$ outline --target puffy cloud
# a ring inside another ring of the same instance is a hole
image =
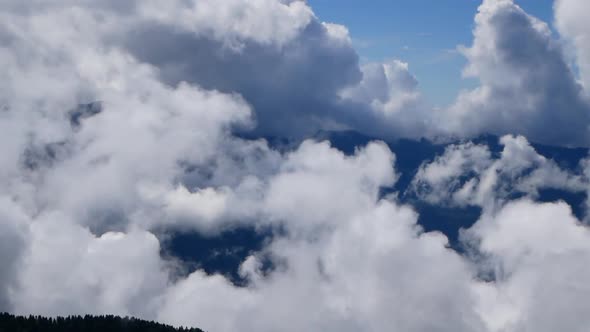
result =
[[[434,204],[467,205],[477,205],[483,207],[493,207],[519,194],[523,194],[537,198],[540,190],[546,188],[560,189],[575,192],[583,192],[587,190],[588,184],[588,177],[583,174],[576,174],[569,170],[562,169],[552,160],[538,154],[525,137],[508,135],[500,138],[500,144],[504,147],[498,158],[494,158],[488,147],[484,145],[478,145],[471,142],[448,146],[443,154],[431,162],[423,163],[412,181],[409,191],[417,195],[421,199]]]
[[[246,2],[235,0],[222,2],[212,1],[173,1],[164,3],[156,1],[148,1],[136,3],[138,13],[145,19],[166,26],[173,26],[196,35],[221,41],[226,45],[238,49],[242,47],[242,40],[249,40],[263,44],[274,44],[280,46],[294,39],[314,18],[313,13],[309,7],[303,1],[294,1],[289,3],[272,0],[259,0]]]
[[[242,266],[242,272],[251,282],[246,288],[237,288],[219,276],[207,277],[198,271],[169,289],[159,319],[176,324],[199,324],[205,329],[227,331],[238,329],[271,331],[278,329],[292,331],[304,329],[341,330],[381,330],[393,324],[406,331],[451,330],[484,330],[479,318],[473,310],[469,265],[447,246],[447,239],[441,234],[423,234],[416,224],[417,215],[410,207],[398,205],[392,198],[379,199],[379,186],[391,185],[394,178],[391,153],[381,144],[372,144],[348,158],[324,143],[305,142],[299,149],[288,156],[280,172],[271,179],[264,209],[268,219],[280,221],[286,234],[275,239],[261,254],[250,257]],[[270,255],[278,264],[270,274],[261,270],[263,255]],[[448,298],[451,293],[457,295],[456,302]]]
[[[0,275],[0,303],[3,309],[51,314],[77,312],[113,312],[154,317],[155,297],[168,282],[168,272],[159,256],[159,242],[145,228],[135,229],[133,220],[147,205],[139,190],[146,186],[157,185],[173,188],[184,174],[185,165],[206,165],[235,139],[229,135],[233,126],[251,126],[251,109],[241,96],[208,90],[186,83],[170,86],[160,81],[157,69],[136,59],[129,52],[105,41],[111,29],[120,29],[127,23],[101,13],[114,8],[107,5],[98,9],[60,2],[29,4],[3,2],[2,7],[0,60],[5,83],[0,87],[1,127],[8,138],[0,143],[4,152],[0,158],[0,182],[3,188],[1,214],[3,271]],[[164,196],[178,201],[173,189]],[[119,229],[122,233],[106,232]]]
[[[77,222],[104,223],[105,219],[124,219],[141,204],[138,189],[142,183],[169,184],[184,173],[182,164],[204,164],[214,157],[228,138],[227,134],[234,125],[247,126],[251,125],[251,109],[240,96],[211,91],[185,83],[171,87],[159,81],[156,69],[138,61],[123,50],[103,46],[98,33],[105,24],[85,10],[74,8],[62,8],[30,16],[9,15],[2,23],[8,27],[5,31],[11,42],[3,48],[0,56],[6,68],[6,81],[0,94],[4,107],[5,126],[13,139],[3,141],[7,154],[2,155],[3,175],[1,181],[33,211],[49,208],[61,209],[73,214]],[[70,111],[78,104],[94,100],[101,100],[99,109],[77,119],[78,125],[72,125]],[[55,20],[64,23],[57,29],[48,28]],[[39,88],[25,86],[28,81],[39,84]],[[84,21],[85,30],[76,29],[80,21]],[[19,56],[20,51],[28,56]]]
[[[317,142],[307,139],[297,149],[280,156],[278,160],[274,160],[275,166],[260,174],[246,173],[235,179],[219,179],[207,187],[190,190],[184,185],[180,185],[175,188],[148,185],[139,187],[140,195],[146,204],[133,219],[143,227],[156,228],[160,226],[196,229],[206,233],[214,233],[233,225],[253,222],[258,225],[281,225],[293,223],[291,228],[296,229],[295,225],[305,230],[331,224],[355,214],[357,210],[365,206],[379,197],[379,188],[392,186],[397,176],[391,167],[395,158],[384,143],[371,143],[351,157],[331,147],[328,142]],[[266,156],[255,161],[256,165],[264,165]],[[221,169],[229,172],[241,166],[235,163],[230,169]],[[270,159],[274,159],[270,150],[261,150],[271,155]],[[332,198],[337,196],[340,200],[329,203]],[[187,182],[195,182],[189,175]],[[362,196],[354,188],[360,188]]]
[[[417,91],[417,80],[409,71],[408,64],[397,60],[393,60],[385,63],[372,63],[362,66],[363,78],[359,84],[345,89],[341,93],[344,98],[353,100],[371,105],[378,110],[384,113],[394,113],[403,109],[413,102],[417,100],[419,94]]]
[[[205,328],[229,331],[240,327],[249,330],[299,330],[303,328],[321,328],[325,330],[374,330],[383,328],[392,323],[404,330],[424,331],[436,328],[443,330],[478,330],[478,320],[469,310],[468,283],[463,272],[467,267],[453,252],[444,247],[444,239],[439,236],[424,236],[418,238],[414,229],[415,215],[405,208],[400,210],[389,203],[382,202],[376,210],[353,221],[342,220],[336,232],[320,234],[314,242],[291,239],[274,244],[272,250],[287,262],[285,270],[273,274],[267,279],[260,279],[247,289],[232,289],[228,284],[211,279],[203,280],[198,272],[173,288],[161,316],[164,320],[179,323],[201,323]],[[452,290],[457,294],[463,294],[460,300],[448,304],[447,291]],[[233,300],[228,304],[221,298],[213,298],[215,294],[224,294]],[[427,275],[436,275],[436,283],[430,278],[420,278]],[[409,253],[423,264],[407,258]],[[223,314],[219,307],[230,310],[228,315]],[[251,317],[266,317],[266,319],[251,319]],[[184,313],[177,308],[187,308]],[[201,283],[203,288],[195,289]]]
[[[47,315],[97,313],[114,313],[144,317],[153,317],[158,304],[157,296],[168,284],[168,273],[159,256],[159,243],[155,236],[143,231],[134,231],[127,233],[106,233],[97,238],[86,229],[69,221],[67,216],[54,211],[38,218],[29,225],[30,233],[27,250],[18,269],[18,283],[11,290],[12,311],[19,313],[34,313]]]
[[[553,36],[550,28],[546,23],[528,14],[511,0],[484,0],[475,18],[474,37],[471,47],[460,46],[457,50],[467,58],[464,76],[477,79],[481,84],[475,89],[461,91],[451,105],[438,109],[429,105],[428,100],[420,95],[416,80],[408,70],[408,65],[397,60],[362,65],[362,81],[342,89],[340,95],[347,102],[340,106],[345,110],[354,105],[355,112],[342,111],[340,115],[344,123],[358,130],[382,137],[426,137],[445,140],[451,137],[470,137],[490,133],[498,135],[523,135],[535,142],[553,145],[572,146],[587,146],[590,135],[590,104],[583,86],[575,77],[578,66],[583,83],[586,75],[584,55],[586,30],[582,16],[576,16],[580,3],[574,0],[556,1],[557,23],[562,34],[572,42],[577,56],[572,64],[564,51],[563,44]]]
[[[577,0],[557,0],[554,5],[555,11],[555,19],[556,25],[560,33],[566,40],[572,44],[575,61],[580,77],[581,81],[585,88],[586,93],[588,93],[590,85],[590,51],[590,26],[585,18],[583,14],[584,10],[584,2]]]
[[[587,318],[582,314],[584,307],[588,305],[590,288],[584,283],[584,276],[590,275],[590,270],[580,262],[588,259],[590,248],[588,244],[590,234],[586,226],[582,226],[572,215],[571,210],[564,202],[539,204],[526,200],[510,203],[493,215],[484,216],[468,233],[478,239],[480,251],[486,255],[489,269],[493,269],[496,281],[492,284],[483,286],[480,291],[482,310],[486,311],[485,319],[491,331],[553,331],[557,329],[564,329],[570,331],[583,331],[588,322]]]
[[[229,193],[223,188],[218,189],[209,187],[191,192],[184,185],[180,184],[174,189],[171,189],[163,187],[149,186],[140,187],[140,196],[147,201],[153,203],[155,210],[163,210],[163,215],[158,215],[158,218],[149,218],[148,220],[153,223],[158,221],[158,219],[169,221],[163,223],[167,226],[171,226],[175,223],[181,224],[186,223],[189,229],[197,229],[203,232],[214,230],[218,228],[224,213],[228,209]]]
[[[553,38],[547,24],[527,14],[510,0],[484,0],[475,19],[474,39],[472,47],[459,49],[467,58],[468,64],[463,73],[467,76],[476,78],[482,83],[477,89],[461,93],[445,115],[448,131],[471,135],[486,132],[498,134],[521,134],[538,143],[572,145],[587,145],[589,137],[589,127],[590,106],[582,95],[582,88],[577,82],[566,60],[559,44]]]
[[[354,216],[356,212],[377,199],[380,187],[391,186],[396,178],[391,165],[395,159],[385,144],[371,143],[364,149],[358,152],[353,158],[347,157],[342,153],[330,148],[328,143],[314,143],[307,141],[300,146],[298,150],[288,156],[281,168],[281,172],[270,180],[268,192],[265,199],[265,207],[274,218],[300,224],[309,223],[317,225],[337,223],[341,220]],[[334,197],[338,197],[337,201],[330,202]]]
[[[491,155],[489,150],[486,146],[469,143],[457,145],[450,145],[445,149],[445,153],[429,163],[422,164],[420,168],[412,181],[410,190],[414,192],[423,200],[433,203],[440,203],[454,200],[453,194],[460,197],[462,188],[468,188],[472,186],[472,182],[462,183],[462,177],[469,176],[469,174],[480,174],[491,165]]]
[[[439,125],[433,122],[434,116],[428,105],[419,92],[417,80],[410,71],[408,64],[397,60],[390,60],[383,63],[371,63],[361,66],[363,77],[359,83],[348,87],[341,90],[340,95],[346,103],[352,103],[348,107],[352,107],[357,110],[348,116],[353,119],[353,128],[380,137],[391,138],[408,137],[412,138],[423,137],[433,137],[441,133]]]
[[[339,114],[352,111],[340,106],[338,93],[342,88],[358,82],[361,77],[357,57],[345,27],[334,24],[320,22],[312,13],[310,8],[302,1],[283,3],[274,0],[253,2],[225,1],[221,4],[213,1],[173,2],[162,6],[172,6],[174,10],[146,9],[156,3],[142,4],[139,9],[143,19],[129,27],[126,34],[112,36],[114,42],[128,49],[134,56],[159,68],[161,77],[168,83],[174,85],[182,81],[195,83],[209,89],[240,93],[256,110],[257,131],[266,134],[301,137],[325,127],[325,122],[335,122],[334,126],[348,124]],[[158,15],[143,15],[148,10]],[[201,15],[214,17],[199,19]],[[177,10],[183,15],[173,15]],[[177,17],[187,16],[179,21]]]

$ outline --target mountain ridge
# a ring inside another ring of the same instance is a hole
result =
[[[175,327],[157,322],[144,320],[130,317],[123,317],[112,315],[86,315],[82,316],[78,315],[74,315],[65,317],[60,316],[56,317],[34,316],[20,316],[7,313],[0,313],[0,332],[101,332],[105,331],[114,332],[205,332],[198,328]]]

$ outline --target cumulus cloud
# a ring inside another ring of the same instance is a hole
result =
[[[590,54],[590,27],[583,14],[584,2],[577,0],[559,0],[554,3],[555,13],[555,19],[556,25],[560,33],[567,42],[571,43],[575,64],[579,71],[580,81],[583,85],[587,95],[590,85]]]
[[[337,114],[349,111],[339,105],[338,92],[346,86],[357,83],[361,77],[357,56],[345,27],[319,21],[313,14],[308,5],[301,1],[282,3],[275,0],[250,2],[238,1],[225,1],[221,6],[217,1],[175,2],[164,5],[150,2],[139,5],[138,11],[142,19],[129,27],[126,34],[113,36],[114,42],[125,47],[136,57],[157,67],[164,81],[173,85],[184,80],[210,89],[239,93],[255,108],[258,132],[266,134],[301,137],[313,133],[331,121],[337,126],[343,125]],[[169,10],[157,6],[174,7]]]
[[[589,138],[589,127],[590,106],[583,97],[583,92],[565,58],[561,46],[553,37],[547,24],[529,15],[510,0],[484,0],[475,19],[474,40],[471,47],[459,48],[469,62],[463,74],[479,79],[481,85],[474,90],[462,92],[445,115],[449,131],[471,135],[486,132],[498,134],[521,134],[537,142],[549,144],[578,145],[586,146]]]
[[[57,212],[38,217],[29,226],[28,248],[19,267],[18,282],[11,290],[12,311],[19,313],[34,313],[48,315],[98,313],[114,313],[147,317],[154,316],[157,308],[157,295],[166,287],[168,280],[168,273],[164,267],[165,263],[159,258],[159,243],[154,235],[143,231],[134,231],[126,233],[106,233],[96,237],[86,229],[68,220],[68,215],[61,215]]]
[[[340,91],[340,95],[344,102],[349,104],[345,107],[352,107],[357,109],[351,116],[355,124],[353,128],[381,137],[390,138],[408,137],[412,138],[423,137],[434,137],[442,132],[439,125],[433,121],[434,116],[427,103],[421,95],[418,88],[418,81],[410,71],[408,63],[397,60],[390,60],[382,63],[371,63],[361,66],[362,79],[358,84],[349,86]]]
[[[464,75],[477,78],[482,85],[474,90],[461,92],[451,106],[434,110],[419,93],[418,83],[406,63],[397,60],[360,65],[346,27],[319,21],[307,3],[296,1],[256,0],[247,2],[239,1],[174,1],[164,4],[152,1],[130,2],[124,5],[109,1],[98,4],[85,2],[74,5],[68,1],[22,4],[13,1],[6,4],[7,13],[22,18],[34,16],[38,27],[43,24],[42,8],[54,8],[53,14],[67,17],[83,28],[86,35],[103,48],[123,49],[139,61],[154,66],[158,79],[171,86],[186,82],[227,93],[239,93],[254,110],[257,134],[304,137],[322,129],[353,129],[386,138],[407,137],[473,136],[483,133],[522,134],[537,142],[565,145],[587,145],[590,107],[558,42],[545,23],[529,15],[511,1],[487,0],[481,5],[475,23],[473,46],[459,48],[469,61]],[[75,40],[80,34],[53,29],[52,35],[44,38],[56,44],[66,41],[88,44],[87,40]],[[575,28],[566,28],[574,19],[557,20],[565,34]],[[558,15],[570,7],[557,3]],[[584,50],[578,42],[575,50]],[[63,83],[75,81],[64,77]]]
[[[205,277],[199,272],[172,288],[160,318],[174,323],[195,323],[199,320],[206,328],[224,331],[239,329],[254,330],[280,330],[294,331],[304,329],[341,330],[379,330],[395,324],[402,330],[412,331],[443,330],[481,330],[481,322],[471,309],[468,267],[454,252],[446,248],[444,236],[433,234],[421,235],[415,224],[417,215],[406,207],[397,207],[393,202],[382,201],[372,204],[355,215],[340,221],[333,232],[307,233],[305,237],[292,237],[276,241],[270,247],[271,252],[286,261],[286,267],[267,278],[254,270],[249,275],[253,282],[247,289],[234,289],[226,281]],[[228,305],[222,297],[211,300],[214,294],[224,294],[232,300]],[[457,301],[448,301],[449,291],[459,295]],[[219,308],[229,309],[228,316]],[[254,316],[266,319],[249,319]],[[196,294],[211,294],[200,297]],[[183,312],[177,308],[187,308]]]
[[[589,289],[579,277],[589,273],[587,267],[578,263],[588,258],[589,253],[588,240],[590,234],[586,226],[582,226],[572,215],[570,208],[564,202],[537,204],[527,200],[523,200],[508,204],[503,209],[492,215],[485,215],[470,231],[470,235],[479,240],[481,252],[487,255],[488,267],[493,270],[496,280],[493,284],[482,285],[480,292],[482,299],[482,309],[487,312],[485,319],[491,331],[553,331],[557,329],[564,329],[570,331],[583,331],[588,322],[581,309],[588,304]]]
[[[459,205],[457,206],[474,205],[482,207],[492,207],[516,196],[523,195],[538,199],[539,190],[548,188],[565,190],[572,192],[586,192],[588,185],[588,177],[581,172],[575,172],[560,168],[556,162],[537,153],[524,136],[507,135],[500,138],[499,143],[504,147],[499,156],[493,156],[488,147],[470,142],[448,146],[443,154],[430,162],[423,163],[412,181],[409,191],[419,198],[432,204]]]
[[[347,156],[324,143],[306,141],[295,151],[287,155],[279,173],[271,177],[262,204],[263,215],[270,222],[279,222],[284,228],[286,235],[275,239],[262,253],[249,258],[243,263],[241,272],[251,281],[247,288],[237,288],[220,276],[206,276],[199,270],[168,290],[159,319],[176,324],[197,324],[211,330],[230,331],[238,329],[271,331],[277,329],[291,331],[306,329],[339,330],[379,330],[387,328],[393,321],[401,330],[424,331],[433,329],[450,330],[483,330],[480,318],[471,310],[472,296],[468,263],[446,246],[448,241],[442,234],[424,234],[416,223],[417,215],[409,206],[400,206],[393,197],[379,198],[380,187],[392,185],[396,177],[392,166],[393,156],[384,144],[372,143],[352,156]],[[269,255],[280,264],[267,276],[260,268],[263,255]],[[462,295],[457,301],[447,302],[449,292]]]

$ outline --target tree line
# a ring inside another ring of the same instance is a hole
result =
[[[183,327],[177,328],[167,325],[151,321],[147,321],[129,317],[122,317],[111,315],[103,315],[95,316],[91,315],[79,316],[58,317],[28,316],[17,316],[7,313],[0,313],[0,332],[108,332],[204,332],[200,329],[196,328],[187,328]]]

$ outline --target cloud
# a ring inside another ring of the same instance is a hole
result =
[[[548,130],[544,139],[565,144],[580,142],[587,121],[580,88],[545,26],[509,1],[485,1],[476,19],[474,46],[464,51],[470,62],[467,72],[480,78],[483,87],[461,95],[451,110],[429,113],[407,64],[396,60],[361,66],[345,27],[320,21],[305,2],[261,0],[104,2],[59,0],[26,2],[9,0],[0,4],[0,74],[0,129],[9,139],[1,140],[0,173],[0,310],[37,314],[112,313],[198,326],[211,331],[274,331],[279,330],[372,331],[396,328],[402,331],[449,331],[580,330],[588,325],[572,316],[587,305],[587,290],[580,281],[590,274],[578,262],[587,260],[587,230],[564,203],[546,204],[532,202],[541,187],[588,191],[588,160],[583,160],[577,173],[562,170],[552,161],[538,155],[524,136],[504,135],[502,153],[495,157],[486,146],[469,143],[450,146],[442,156],[421,167],[413,183],[419,197],[437,204],[483,205],[484,215],[463,237],[471,255],[454,252],[443,234],[421,230],[415,209],[398,201],[396,193],[382,194],[397,182],[396,156],[383,142],[371,142],[348,156],[327,143],[308,139],[283,149],[273,148],[263,139],[244,139],[244,133],[306,136],[318,129],[353,128],[387,137],[450,134],[472,135],[486,130],[525,133],[536,139],[541,135],[540,124],[549,120],[558,127]],[[238,287],[221,275],[208,275],[200,269],[184,276],[174,259],[161,256],[160,234],[194,229],[209,236],[242,225],[271,228],[276,235],[241,264],[240,273],[249,282]],[[527,194],[525,200],[510,200],[515,190]],[[548,320],[548,309],[565,319]]]
[[[359,215],[339,221],[335,231],[278,240],[268,248],[286,262],[286,267],[267,278],[255,272],[250,276],[255,282],[247,289],[237,289],[217,278],[204,278],[201,273],[196,273],[171,289],[160,318],[173,323],[199,323],[206,328],[229,332],[239,328],[249,330],[295,330],[319,328],[323,330],[376,330],[388,327],[392,322],[402,330],[426,331],[435,328],[443,330],[478,330],[482,326],[470,308],[467,267],[454,252],[444,247],[445,237],[432,234],[420,235],[415,227],[416,215],[407,208],[400,208],[389,202],[382,201]],[[456,301],[448,302],[449,290],[459,295]],[[224,298],[215,297],[214,294],[225,294]],[[250,317],[267,317],[257,320]],[[223,298],[233,300],[228,304]]]
[[[17,281],[17,270],[26,246],[26,237],[27,217],[25,212],[17,205],[5,197],[0,197],[0,261],[3,267],[0,273],[0,310],[5,311],[11,309],[11,304],[9,299],[10,293],[10,289]]]
[[[113,2],[97,4],[85,2],[73,7],[69,1],[25,5],[11,2],[5,5],[21,19],[34,12],[35,6],[44,6],[69,16],[72,22],[86,22],[84,34],[103,47],[124,50],[138,61],[152,65],[158,78],[171,87],[186,82],[226,93],[239,93],[251,107],[255,116],[257,134],[303,138],[323,129],[352,129],[385,138],[418,137],[440,138],[474,136],[482,133],[521,134],[536,142],[564,145],[587,145],[590,106],[563,53],[561,45],[552,35],[547,25],[526,13],[511,1],[484,1],[476,17],[473,46],[459,48],[469,61],[464,75],[477,78],[482,84],[474,90],[461,92],[453,105],[435,110],[419,92],[418,83],[406,63],[396,60],[360,65],[346,27],[319,21],[307,3],[299,1],[282,2],[271,0],[245,2],[228,0],[221,3],[206,1],[174,1],[164,4],[151,1],[131,2],[124,6]],[[51,38],[74,41],[81,35],[54,29]],[[48,24],[42,15],[36,15],[37,25]],[[75,81],[64,77],[63,83]],[[547,130],[546,123],[552,123],[551,129]]]
[[[159,255],[159,243],[154,235],[143,231],[134,231],[126,233],[106,233],[97,237],[81,226],[67,220],[68,215],[61,215],[57,212],[51,212],[35,219],[30,225],[27,251],[18,269],[18,283],[11,290],[12,311],[23,314],[32,313],[47,315],[97,313],[114,313],[147,317],[153,316],[157,307],[157,296],[168,284],[168,273]]]
[[[229,47],[240,49],[243,45],[243,41],[247,40],[262,44],[272,44],[280,46],[291,41],[314,19],[313,12],[305,3],[300,1],[282,2],[271,0],[260,0],[245,2],[235,1],[224,1],[220,3],[215,1],[183,2],[176,1],[164,3],[153,1],[142,2],[136,3],[136,10],[142,18],[154,24],[160,24],[164,26],[173,26],[196,35],[221,41]]]
[[[460,49],[469,62],[463,74],[478,79],[482,84],[474,90],[462,92],[445,115],[446,125],[450,131],[470,135],[486,132],[497,134],[521,134],[536,142],[550,144],[575,145],[588,145],[590,106],[584,98],[582,88],[577,82],[566,60],[559,44],[554,39],[548,26],[543,22],[527,14],[510,0],[484,0],[475,19],[474,40],[471,47]]]
[[[582,226],[572,215],[571,210],[564,202],[537,204],[527,200],[512,202],[495,214],[484,216],[470,231],[470,235],[480,240],[479,249],[488,256],[489,268],[494,271],[496,281],[492,284],[484,285],[481,290],[483,308],[487,313],[486,321],[491,331],[520,331],[524,330],[547,331],[562,329],[573,331],[582,331],[588,322],[581,310],[588,304],[588,288],[580,277],[589,273],[588,268],[578,263],[588,258],[590,253],[588,245],[589,232],[586,226]]]
[[[508,135],[500,138],[499,142],[503,149],[498,157],[494,157],[487,145],[479,145],[471,142],[447,146],[443,155],[437,157],[431,162],[422,163],[409,188],[409,192],[414,194],[420,199],[432,204],[455,205],[461,206],[470,205],[485,207],[494,207],[505,202],[515,196],[524,195],[538,199],[540,189],[552,188],[574,192],[585,192],[588,185],[588,177],[582,173],[560,168],[554,160],[548,159],[538,153],[523,136],[514,136]]]
[[[395,180],[395,175],[391,167],[394,157],[384,144],[372,143],[359,152],[352,158],[348,158],[342,153],[330,148],[328,143],[314,143],[306,140],[297,151],[288,156],[281,168],[281,172],[271,179],[265,201],[265,207],[274,218],[299,224],[308,223],[320,225],[333,223],[345,218],[349,218],[372,201],[377,199],[380,186],[391,186]],[[338,197],[338,202],[329,203],[334,197]]]
[[[371,63],[367,64],[362,67],[363,75],[362,81],[357,85],[349,88],[342,91],[343,98],[353,100],[371,105],[377,109],[384,113],[393,113],[402,109],[420,97],[417,91],[418,83],[416,79],[409,71],[408,64],[397,60],[393,60],[386,63]]]
[[[257,131],[265,134],[300,137],[314,132],[323,127],[326,121],[339,123],[338,114],[343,111],[339,105],[338,91],[347,86],[356,83],[362,78],[358,65],[358,56],[353,48],[347,29],[343,26],[319,21],[304,2],[295,1],[288,4],[267,0],[254,2],[226,1],[221,6],[216,2],[188,2],[188,8],[184,8],[176,1],[173,10],[152,9],[143,3],[138,10],[143,16],[142,20],[130,26],[126,34],[114,36],[115,42],[129,50],[136,57],[157,67],[165,82],[174,85],[182,81],[194,83],[209,89],[239,93],[252,105],[256,113]],[[146,11],[158,13],[158,15],[144,15]],[[214,17],[201,20],[199,15]],[[177,17],[188,16],[179,22]],[[174,15],[175,10],[183,15]],[[210,11],[216,14],[205,15]]]
[[[345,108],[351,108],[350,115],[352,128],[373,135],[390,139],[402,137],[416,138],[423,137],[434,137],[442,132],[437,124],[433,122],[434,118],[429,106],[420,93],[417,80],[410,71],[408,63],[403,62],[394,59],[380,63],[369,63],[361,66],[363,77],[359,83],[348,87],[341,90],[340,95],[345,103]]]
[[[307,141],[286,158],[280,172],[271,178],[263,209],[269,221],[280,222],[287,235],[273,240],[263,253],[251,257],[242,264],[242,272],[251,282],[246,288],[237,288],[219,276],[208,277],[197,271],[168,290],[159,319],[176,324],[199,324],[205,329],[227,331],[239,329],[268,331],[280,329],[290,331],[305,329],[340,330],[381,330],[394,322],[401,330],[424,331],[436,328],[443,330],[482,330],[482,323],[471,309],[469,266],[456,253],[446,247],[447,239],[441,234],[423,234],[416,224],[417,215],[410,207],[398,205],[393,198],[379,199],[379,187],[391,185],[395,178],[392,164],[393,156],[383,144],[371,144],[349,157],[323,143]],[[260,270],[262,255],[269,255],[280,264],[267,276]],[[461,294],[456,301],[448,302],[450,293]]]
[[[554,3],[555,15],[555,22],[557,28],[566,41],[572,44],[572,51],[579,74],[580,81],[583,86],[587,95],[590,84],[590,63],[588,60],[590,57],[590,27],[582,14],[584,6],[583,1],[573,0],[559,0]]]

